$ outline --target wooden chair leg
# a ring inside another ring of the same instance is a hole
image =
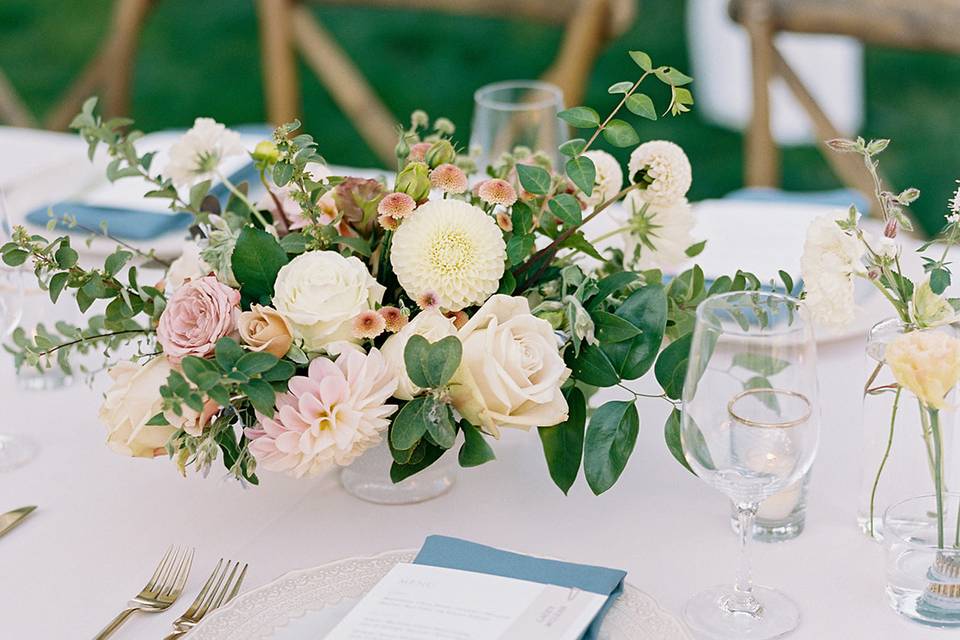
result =
[[[743,22],[751,42],[753,108],[752,115],[745,139],[745,185],[750,186],[764,186],[775,187],[780,185],[780,161],[779,150],[772,135],[769,83],[774,71],[774,54],[773,33],[769,18],[769,6],[767,0],[755,0],[744,4]]]
[[[36,122],[32,115],[23,103],[6,75],[0,69],[0,122],[6,122],[13,126],[22,127],[36,127]]]
[[[307,63],[331,94],[335,101],[349,118],[368,145],[389,168],[395,164],[396,121],[353,63],[327,30],[320,25],[308,8],[296,5],[293,9],[292,27],[295,40]]]
[[[290,35],[293,25],[291,0],[257,0],[257,9],[259,17],[262,58],[262,69],[266,98],[267,121],[277,125],[292,121],[300,116],[300,106],[299,87],[294,46]]]
[[[610,8],[609,0],[581,0],[580,6],[570,19],[557,55],[551,66],[543,76],[544,80],[554,83],[563,90],[566,105],[577,105],[582,101],[593,65],[606,40],[606,34],[610,20],[609,14]]]
[[[103,109],[105,114],[112,116],[126,116],[131,114],[131,88],[133,80],[136,53],[144,24],[154,4],[154,0],[118,0],[114,13],[112,32],[107,50],[110,70],[103,79],[104,85]]]

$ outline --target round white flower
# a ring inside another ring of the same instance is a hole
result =
[[[181,256],[174,260],[170,265],[165,276],[165,292],[168,296],[173,293],[189,280],[195,280],[210,274],[214,269],[201,258],[201,249],[195,241],[187,241],[184,246]]]
[[[364,264],[356,257],[345,257],[335,251],[312,251],[296,257],[279,271],[275,284],[274,307],[290,322],[295,338],[302,339],[307,350],[317,351],[334,342],[353,340],[352,320],[362,312],[374,308],[382,299],[385,289],[372,277]]]
[[[582,154],[592,161],[596,169],[596,179],[594,188],[586,202],[588,206],[594,207],[616,196],[623,187],[623,173],[619,162],[610,154],[601,150],[589,150]]]
[[[631,183],[648,183],[645,187],[640,188],[639,192],[646,201],[659,206],[671,206],[685,197],[692,183],[692,170],[689,160],[681,147],[669,141],[657,140],[641,144],[631,154],[628,166],[628,178]]]
[[[899,251],[899,247],[894,239],[882,236],[878,241],[875,249],[878,255],[885,258],[893,260],[897,255]]]
[[[494,220],[479,208],[458,200],[443,199],[429,202],[421,206],[406,219],[394,235],[391,253],[391,263],[399,282],[410,298],[416,300],[426,293],[436,295],[441,309],[453,311],[481,303],[497,290],[504,271],[505,245],[501,231]]]
[[[445,337],[456,334],[456,330],[453,324],[453,319],[445,316],[437,310],[431,309],[421,312],[405,325],[397,333],[392,335],[386,340],[381,348],[381,353],[398,380],[398,386],[393,396],[402,400],[410,400],[422,390],[410,380],[407,373],[404,358],[404,351],[410,338],[415,335],[421,335],[431,342],[435,342]]]
[[[622,223],[629,227],[629,232],[623,235],[624,265],[630,269],[638,271],[657,268],[665,269],[679,266],[689,259],[685,251],[695,242],[692,232],[695,222],[691,206],[684,197],[670,206],[654,205],[645,201],[639,192],[631,191],[624,200],[624,207],[629,217]]]
[[[214,177],[222,160],[229,156],[242,154],[245,150],[241,142],[240,134],[230,130],[211,118],[196,118],[193,127],[189,130],[170,147],[168,161],[163,173],[167,177],[171,179],[177,188],[189,187],[202,180]]]
[[[463,347],[462,364],[454,376],[450,391],[452,404],[464,418],[495,436],[501,427],[522,428],[554,426],[568,417],[568,407],[560,387],[570,374],[559,352],[557,339],[548,321],[531,315],[527,298],[499,294],[491,297],[457,333]]]
[[[853,321],[855,313],[854,290],[854,277],[862,268],[861,260],[863,248],[859,240],[841,229],[836,222],[845,214],[822,215],[813,220],[808,228],[801,261],[801,271],[806,293],[805,301],[815,322],[825,326],[843,326]]]

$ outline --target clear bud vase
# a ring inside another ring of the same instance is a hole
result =
[[[889,319],[874,325],[868,337],[862,387],[863,393],[861,475],[857,520],[861,531],[879,540],[883,537],[883,516],[887,508],[904,500],[934,492],[934,455],[935,445],[928,411],[922,411],[918,398],[906,388],[899,388],[885,359],[886,345],[908,330],[899,319]],[[946,406],[939,411],[939,431],[943,456],[943,492],[960,489],[960,458],[955,430],[957,392],[955,387],[946,397]],[[944,332],[954,337],[960,337],[960,333],[954,324],[923,330]]]
[[[458,466],[456,451],[448,451],[435,462],[424,470],[398,483],[391,481],[390,470],[393,460],[386,442],[379,445],[365,452],[351,464],[341,469],[340,480],[342,485],[349,494],[366,501],[381,504],[410,504],[422,502],[439,496],[450,490],[455,483]]]

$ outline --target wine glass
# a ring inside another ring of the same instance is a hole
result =
[[[0,341],[5,341],[20,322],[23,306],[23,274],[21,268],[12,268],[0,263]],[[35,457],[38,449],[33,441],[23,436],[0,433],[0,471],[7,471],[24,465]],[[0,188],[0,245],[7,242],[13,237],[4,193]],[[5,365],[9,366],[9,362],[1,362]]]
[[[748,550],[758,506],[764,500],[798,481],[811,467],[819,441],[819,410],[816,371],[816,345],[806,311],[797,299],[771,292],[732,292],[709,297],[698,308],[683,393],[682,445],[687,461],[702,480],[728,496],[736,505],[739,528],[740,560],[735,585],[714,587],[691,598],[683,611],[690,628],[708,638],[765,640],[784,636],[799,626],[800,611],[794,602],[777,590],[752,585]]]
[[[489,84],[477,90],[474,95],[475,107],[471,130],[470,147],[481,150],[476,164],[482,171],[502,154],[511,151],[518,146],[525,146],[534,151],[544,151],[557,167],[559,160],[557,147],[567,139],[567,128],[557,115],[563,108],[563,92],[559,87],[543,81],[516,80]]]

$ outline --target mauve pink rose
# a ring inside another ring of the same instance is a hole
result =
[[[160,318],[157,333],[164,352],[172,362],[177,363],[187,356],[207,357],[213,353],[216,343],[220,338],[232,334],[236,329],[236,320],[239,310],[240,292],[220,282],[213,276],[207,276],[185,283],[173,294]]]

